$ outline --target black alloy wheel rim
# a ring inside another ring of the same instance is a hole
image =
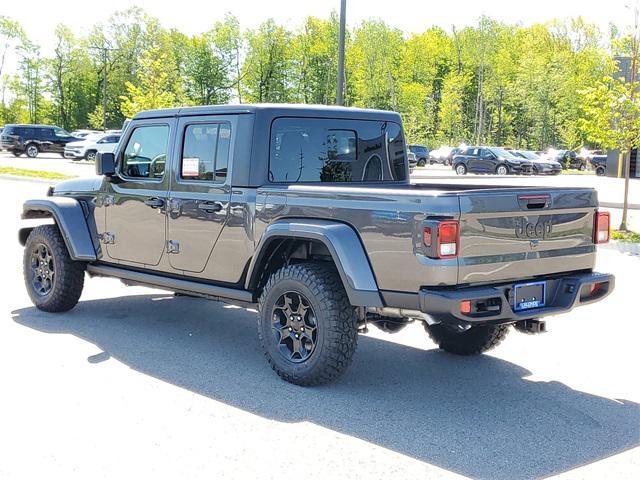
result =
[[[49,294],[53,288],[55,277],[54,263],[53,258],[49,249],[44,243],[38,243],[33,248],[30,256],[31,276],[31,284],[34,292],[40,296],[45,296]]]
[[[36,147],[32,146],[29,146],[27,150],[27,154],[28,152],[29,156],[33,156],[37,155],[38,152]]]
[[[312,355],[316,347],[318,335],[317,318],[311,304],[305,296],[298,292],[289,291],[281,295],[273,307],[272,316],[272,331],[277,344],[278,351],[286,360],[296,363],[304,362]]]

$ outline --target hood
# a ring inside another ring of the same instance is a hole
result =
[[[90,142],[84,139],[83,139],[81,140],[74,140],[70,142],[67,143],[66,146],[71,147],[82,147],[89,143]]]
[[[102,176],[95,176],[93,177],[80,178],[67,180],[57,183],[53,188],[54,194],[93,192],[100,190],[102,184],[103,178]]]

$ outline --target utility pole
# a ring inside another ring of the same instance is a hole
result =
[[[639,13],[637,5],[634,8],[634,28],[632,38],[632,55],[630,87],[631,88],[630,97],[631,104],[634,103],[637,85],[638,65],[637,65],[639,50],[639,38],[640,34],[639,29]],[[619,230],[627,232],[628,197],[631,165],[631,152],[634,146],[629,144],[625,165],[625,175],[624,194],[622,218]],[[636,161],[638,161],[638,150],[636,150]]]
[[[337,84],[336,104],[341,106],[344,105],[344,95],[345,73],[345,41],[346,19],[346,0],[341,0],[339,36],[338,53],[338,61]]]
[[[103,54],[103,131],[106,131],[107,123],[107,49],[105,48],[102,50]]]
[[[92,46],[91,49],[99,51],[102,55],[103,69],[103,131],[106,131],[107,127],[107,78],[107,74],[108,52],[116,50],[116,49],[104,46],[100,47],[96,46]]]

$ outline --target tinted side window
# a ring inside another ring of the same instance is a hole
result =
[[[227,173],[230,139],[230,125],[225,123],[213,123],[211,124],[200,124],[188,125],[185,130],[180,175],[183,180],[193,180],[222,182],[226,179]]]
[[[127,144],[123,157],[121,170],[124,175],[129,177],[158,179],[163,177],[165,169],[169,132],[169,127],[166,125],[158,126],[145,126],[137,127],[133,132]]]
[[[269,171],[269,181],[274,182],[351,182],[404,180],[406,176],[405,144],[400,126],[392,122],[368,121],[352,121],[332,119],[297,118],[278,118],[272,123]]]
[[[54,127],[53,129],[49,129],[53,131],[53,135],[57,136],[55,137],[60,137],[64,138],[65,137],[69,137],[70,135],[67,131],[63,129],[58,127]]]
[[[28,133],[31,135],[35,138],[42,139],[50,139],[54,138],[54,133],[52,129],[48,128],[39,128],[35,129],[31,129],[34,131]]]

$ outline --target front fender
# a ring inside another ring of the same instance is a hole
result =
[[[277,221],[268,226],[261,238],[250,264],[247,277],[247,289],[249,289],[256,273],[256,268],[260,269],[264,255],[270,242],[278,238],[296,238],[320,241],[326,246],[334,261],[351,304],[355,306],[382,307],[383,303],[379,293],[376,281],[363,246],[356,232],[348,225],[336,222],[321,220],[288,219]]]
[[[62,235],[71,258],[77,261],[95,261],[97,257],[92,238],[82,207],[77,199],[66,197],[52,197],[45,199],[27,200],[23,205],[22,219],[53,218],[61,231]],[[33,227],[20,228],[19,237],[20,244],[24,245],[29,234]]]

